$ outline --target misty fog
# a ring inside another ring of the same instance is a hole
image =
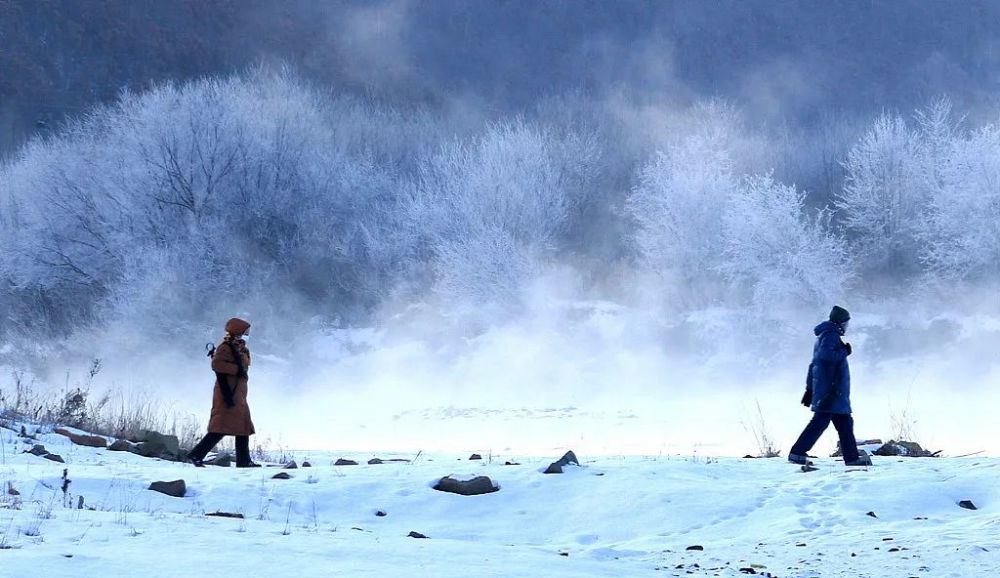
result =
[[[213,382],[203,345],[219,340],[226,318],[241,315],[253,323],[250,403],[260,436],[285,447],[366,450],[456,450],[535,453],[568,446],[590,453],[756,454],[761,434],[786,451],[809,415],[799,404],[816,326],[836,303],[850,309],[854,411],[858,439],[907,436],[949,455],[1000,450],[995,422],[1000,336],[1000,114],[992,3],[807,3],[581,2],[425,3],[398,0],[372,3],[248,3],[234,13],[186,13],[166,29],[197,36],[205,26],[225,28],[198,69],[84,64],[76,72],[101,86],[87,93],[65,68],[40,66],[38,74],[61,82],[56,116],[40,113],[29,94],[35,84],[10,82],[33,57],[33,36],[0,55],[0,123],[8,128],[0,155],[0,392],[9,397],[15,376],[58,394],[79,387],[154,400],[166,410],[206,420]],[[11,3],[8,21],[48,26],[28,3]],[[132,13],[126,31],[149,25]]]

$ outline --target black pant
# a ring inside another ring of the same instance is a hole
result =
[[[224,434],[214,433],[210,432],[204,436],[200,442],[189,452],[188,456],[192,459],[203,460],[207,453],[213,449],[225,436]],[[249,436],[235,436],[236,457],[237,465],[249,464],[251,460],[249,448]]]
[[[838,433],[840,440],[840,444],[845,462],[857,460],[859,456],[855,437],[853,431],[853,417],[848,414],[836,414],[824,412],[816,412],[813,417],[792,447],[790,454],[805,456],[812,448],[832,421]]]

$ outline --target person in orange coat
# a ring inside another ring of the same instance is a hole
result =
[[[197,467],[204,467],[203,461],[208,452],[226,435],[235,435],[236,457],[236,467],[260,467],[250,459],[249,436],[255,433],[247,400],[248,374],[251,358],[246,342],[250,329],[250,322],[237,318],[231,318],[225,325],[225,335],[221,343],[213,349],[211,366],[216,375],[208,433],[188,454],[188,459]]]

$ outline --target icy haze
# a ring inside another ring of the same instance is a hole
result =
[[[836,302],[852,311],[852,369],[858,437],[909,436],[945,453],[1000,452],[995,419],[1000,337],[1000,136],[994,3],[561,2],[424,3],[396,2],[179,4],[168,18],[136,10],[91,11],[21,2],[0,5],[0,37],[13,39],[0,55],[0,126],[10,127],[0,149],[0,387],[8,401],[17,379],[59,392],[79,387],[154,400],[159,408],[206,417],[213,382],[202,347],[218,339],[225,319],[238,314],[253,322],[251,402],[259,432],[279,445],[305,448],[547,451],[569,446],[596,453],[758,453],[762,435],[784,449],[808,416],[797,404],[811,351],[812,329]],[[113,33],[96,42],[102,58],[61,58],[93,49],[66,23],[77,19]],[[40,48],[38,34],[58,39]]]

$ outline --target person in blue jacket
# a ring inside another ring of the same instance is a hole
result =
[[[832,309],[828,320],[818,325],[813,331],[817,337],[814,347],[812,360],[807,374],[806,389],[802,402],[814,412],[813,417],[792,447],[788,457],[789,461],[801,464],[809,462],[807,454],[832,422],[839,435],[845,466],[872,465],[868,455],[859,455],[853,429],[853,422],[850,400],[850,373],[847,358],[853,353],[850,343],[843,340],[849,324],[850,314],[846,309],[835,305]]]

